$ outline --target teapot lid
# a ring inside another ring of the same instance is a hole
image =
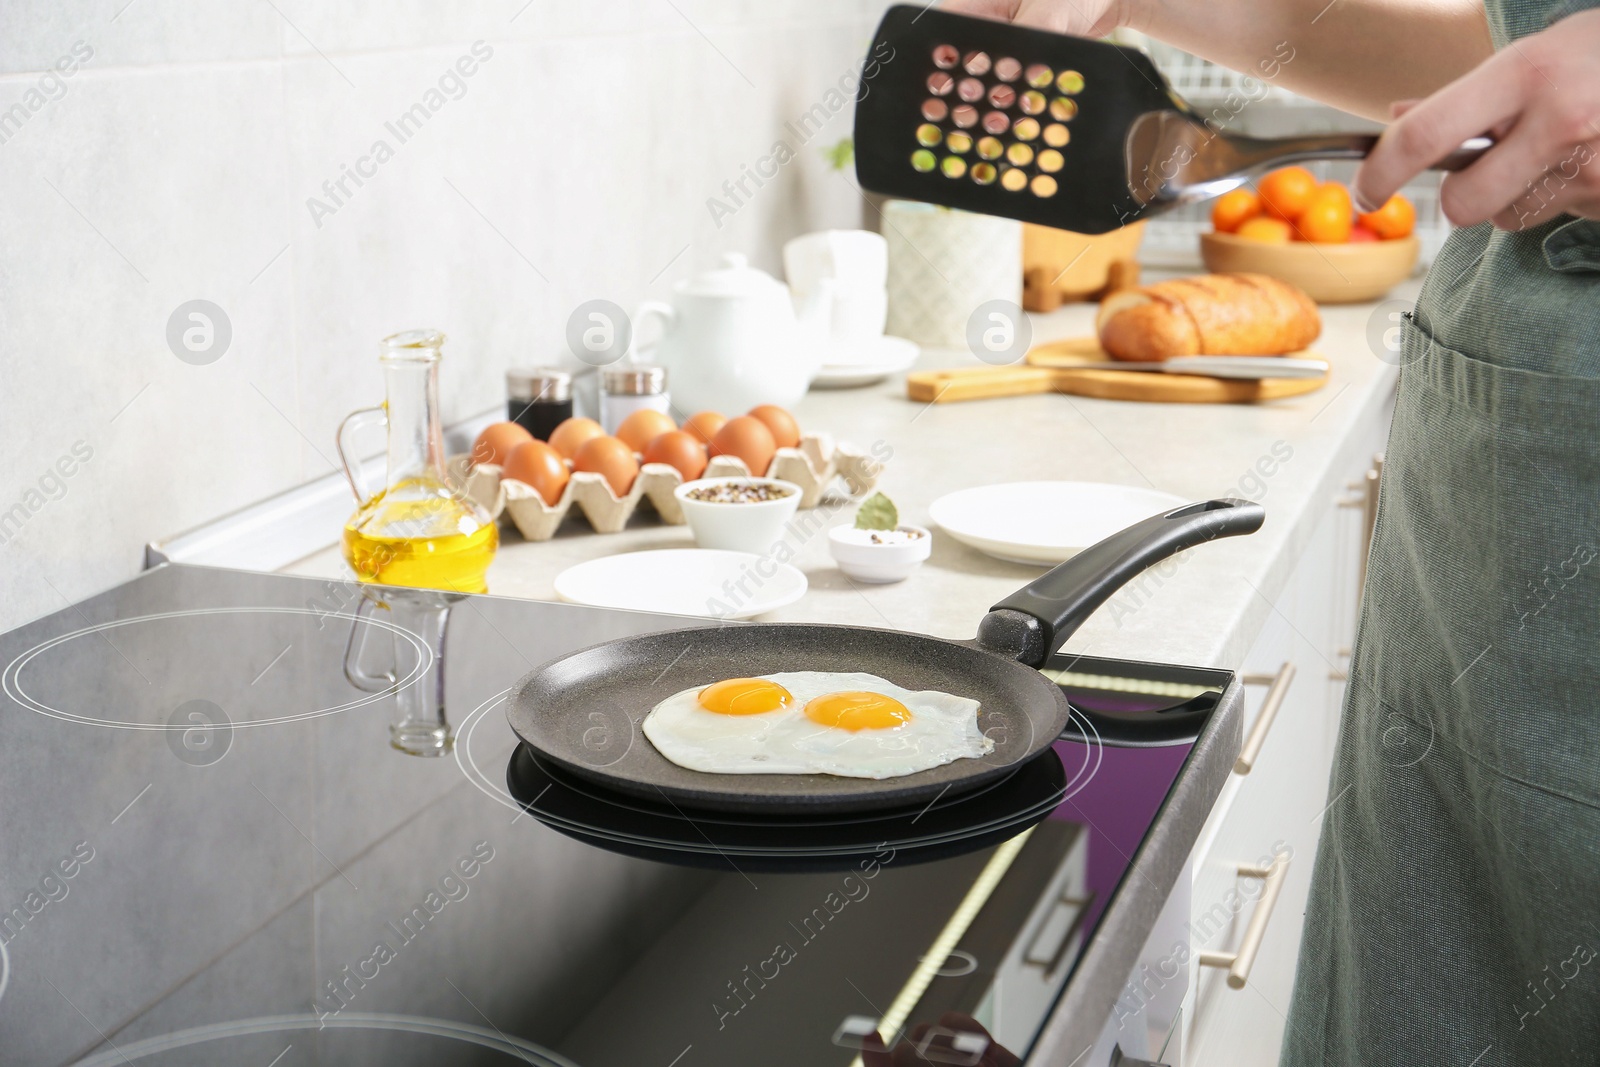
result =
[[[770,274],[749,266],[747,256],[740,253],[726,253],[721,258],[717,268],[697,274],[678,284],[678,291],[686,294],[717,297],[741,297],[768,294],[775,290],[783,291],[787,288]]]

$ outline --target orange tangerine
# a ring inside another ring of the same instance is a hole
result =
[[[1349,239],[1353,223],[1353,210],[1348,192],[1341,186],[1331,185],[1318,189],[1294,223],[1294,228],[1299,239],[1314,243],[1344,243]]]
[[[1259,216],[1247,220],[1240,225],[1235,235],[1241,238],[1265,243],[1286,244],[1291,240],[1292,234],[1289,224],[1281,219],[1264,216]]]
[[[1239,188],[1223,194],[1214,202],[1211,214],[1212,223],[1215,231],[1222,233],[1235,233],[1243,223],[1261,214],[1261,201],[1255,192],[1247,188]]]
[[[1396,194],[1375,211],[1361,214],[1359,220],[1361,224],[1371,230],[1381,239],[1396,239],[1406,237],[1413,232],[1416,217],[1415,208],[1405,197]]]
[[[1258,190],[1265,213],[1287,221],[1293,221],[1306,209],[1318,187],[1315,177],[1305,167],[1291,166],[1270,172],[1259,181]]]

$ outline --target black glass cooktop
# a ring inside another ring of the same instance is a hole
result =
[[[370,609],[352,584],[170,565],[0,638],[0,1062],[7,1064],[576,1064],[580,1067],[852,1064],[883,1040],[921,1043],[930,1062],[980,1063],[987,1041],[1024,1056],[1183,765],[1227,673],[1085,659],[1051,664],[1075,701],[1075,733],[1005,791],[961,801],[984,813],[981,834],[952,809],[841,834],[824,827],[713,826],[708,848],[664,813],[633,810],[542,768],[509,731],[502,706],[511,685],[542,660],[614,637],[686,624],[677,618],[476,596],[451,603],[440,644],[425,621]],[[427,758],[428,732],[392,730],[401,704],[415,720],[443,706],[451,743]]]

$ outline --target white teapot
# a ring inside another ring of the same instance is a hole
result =
[[[661,338],[638,358],[668,367],[673,406],[684,415],[712,409],[732,417],[763,403],[790,407],[802,398],[821,364],[833,294],[827,285],[812,291],[798,315],[788,287],[763,271],[750,267],[744,254],[724,254],[719,267],[675,284],[671,302],[647,301],[640,306],[633,325],[637,336],[649,318],[661,319]]]

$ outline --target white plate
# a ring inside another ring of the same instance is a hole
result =
[[[1077,552],[1134,523],[1191,501],[1184,498],[1155,490],[1106,483],[1049,481],[1008,483],[976,487],[951,493],[935,500],[928,511],[935,522],[957,540],[999,559],[1034,564],[1060,564]]]
[[[906,339],[887,335],[871,341],[848,354],[831,352],[825,356],[823,365],[811,383],[813,388],[840,388],[871,384],[911,367],[920,355],[920,347]]]
[[[751,553],[704,549],[670,549],[617,554],[575,565],[555,576],[555,592],[564,601],[586,605],[691,616],[739,619],[747,618],[791,604],[803,596],[809,586],[805,575],[794,567],[766,561],[760,570],[776,567],[771,577],[762,577],[754,565],[765,558]],[[731,582],[731,595],[724,585]]]

